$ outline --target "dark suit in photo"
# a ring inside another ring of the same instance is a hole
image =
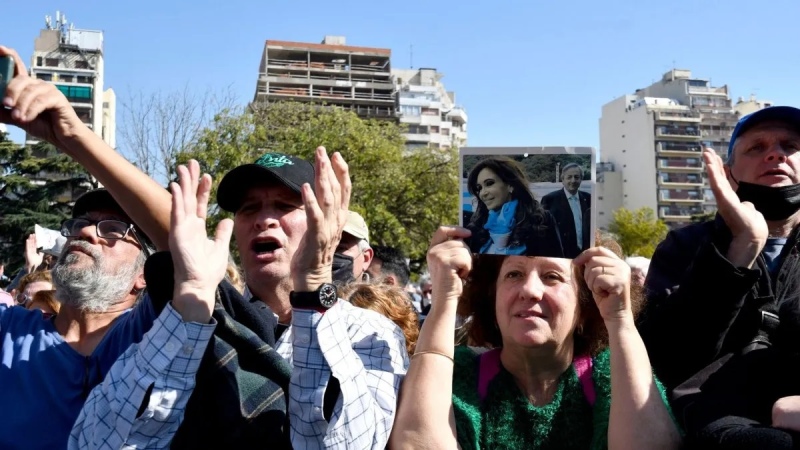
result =
[[[589,247],[590,240],[591,218],[591,194],[578,190],[578,197],[579,209],[581,217],[582,241],[579,247],[577,233],[573,211],[564,189],[563,188],[543,196],[541,202],[542,206],[554,216],[560,234],[565,256],[568,258],[574,258],[579,255],[582,251]]]

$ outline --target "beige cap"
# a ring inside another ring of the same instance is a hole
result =
[[[343,232],[360,239],[363,239],[369,242],[369,231],[366,223],[362,216],[353,211],[348,211],[348,215],[346,224],[343,230]]]

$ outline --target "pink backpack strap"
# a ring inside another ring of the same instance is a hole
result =
[[[488,392],[488,386],[491,381],[500,371],[500,348],[495,348],[479,355],[478,392],[480,400],[483,401]]]
[[[592,406],[594,406],[596,398],[595,388],[592,376],[593,370],[593,362],[591,358],[587,353],[574,358],[573,365],[575,371],[582,386],[584,394],[588,402]]]
[[[491,381],[500,371],[500,349],[496,348],[483,353],[479,355],[478,390],[478,394],[481,401],[484,400],[488,392],[488,386]],[[593,362],[591,358],[587,353],[574,358],[573,365],[583,389],[584,394],[590,406],[594,406],[596,399],[596,393],[592,376],[593,372]]]

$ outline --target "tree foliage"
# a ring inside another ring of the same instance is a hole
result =
[[[7,262],[7,273],[12,273],[21,267],[24,262],[24,242],[36,224],[49,228],[58,229],[62,221],[69,217],[72,200],[87,190],[98,187],[96,181],[79,165],[66,155],[59,152],[49,144],[41,142],[33,146],[21,146],[10,141],[5,134],[0,136],[0,262]]]
[[[609,231],[617,236],[618,240],[626,256],[642,256],[650,258],[654,252],[656,247],[666,236],[668,228],[664,222],[657,219],[654,211],[650,208],[643,208],[633,211],[628,210],[623,207],[614,212],[613,220],[609,227]]]
[[[353,185],[351,208],[363,215],[370,229],[370,239],[373,244],[394,246],[403,250],[413,259],[423,259],[431,236],[440,224],[456,224],[458,219],[458,171],[457,150],[421,149],[406,151],[400,125],[386,121],[364,120],[349,111],[305,103],[281,102],[252,108],[245,111],[225,110],[215,117],[212,126],[201,132],[192,148],[178,155],[179,163],[194,159],[199,161],[203,170],[211,174],[216,181],[212,198],[216,196],[216,186],[226,172],[239,165],[252,162],[266,152],[278,152],[299,156],[313,162],[316,147],[323,144],[330,154],[340,152],[349,165]],[[226,214],[219,212],[212,226]]]

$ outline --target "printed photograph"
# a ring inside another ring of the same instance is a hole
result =
[[[488,148],[466,147],[460,150],[461,188],[461,225],[473,231],[468,243],[472,253],[573,258],[594,244],[596,194],[595,189],[595,149],[588,147],[548,147]]]

